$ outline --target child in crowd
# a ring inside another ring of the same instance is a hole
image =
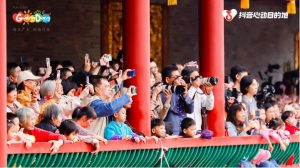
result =
[[[264,120],[260,119],[258,119],[259,123],[259,127],[256,131],[265,139],[268,141],[268,149],[271,153],[273,150],[273,148],[270,138],[274,140],[275,142],[280,143],[280,147],[282,150],[286,150],[287,145],[289,144],[289,139],[288,141],[289,136],[288,133],[284,132],[283,134],[282,129],[283,128],[284,130],[284,124],[281,120],[277,119],[272,119],[270,122],[270,126],[269,124],[270,129],[267,128],[265,123]]]
[[[7,85],[7,103],[6,112],[12,113],[16,113],[14,112],[23,106],[16,100],[17,96],[17,86],[15,84],[11,83]]]
[[[168,135],[166,132],[165,123],[160,119],[155,119],[151,120],[151,133],[153,138],[155,137],[160,138],[173,139],[171,138],[176,138],[180,137],[176,135],[172,136]]]
[[[93,121],[93,120],[97,118],[97,115],[93,108],[92,108],[88,106],[83,106],[85,107],[78,107],[74,109],[72,116],[72,118],[75,123],[76,124],[79,131],[78,132],[78,136],[92,136],[90,137],[100,140],[98,141],[102,141],[106,144],[107,144],[107,140],[106,139],[102,137],[87,129],[91,124]]]
[[[7,144],[9,145],[15,143],[25,143],[27,148],[29,148],[31,147],[33,142],[35,142],[35,137],[30,135],[26,134],[23,133],[23,129],[20,130],[19,121],[17,115],[11,113],[7,113]]]
[[[181,125],[182,133],[181,131],[181,136],[184,138],[198,138],[202,135],[198,134],[197,135],[196,125],[195,121],[191,118],[186,118],[182,120]]]
[[[269,128],[273,129],[281,138],[282,141],[284,145],[283,149],[284,151],[289,144],[290,142],[290,134],[289,132],[285,130],[285,124],[281,119],[275,118],[270,121]]]
[[[84,142],[89,143],[93,145],[95,150],[91,153],[95,153],[99,152],[100,148],[99,140],[90,136],[82,136],[78,135],[79,130],[77,126],[73,120],[67,119],[62,122],[59,128],[60,133],[64,135],[69,142],[73,143],[81,141]]]
[[[114,121],[111,121],[107,126],[105,129],[104,133],[104,137],[109,140],[131,140],[137,142],[137,143],[141,141],[146,142],[146,139],[142,136],[140,136],[134,133],[128,125],[124,123],[126,120],[126,110],[125,108],[121,108],[119,112],[118,112],[113,115],[114,119]]]
[[[66,137],[67,141],[74,142],[78,142],[79,140],[79,138],[75,135],[77,135],[79,130],[78,129],[75,123],[71,120],[64,120],[61,124],[59,128],[59,130],[60,134],[64,135]]]
[[[300,134],[300,128],[299,128],[296,126],[297,124],[296,114],[292,111],[286,111],[282,113],[281,118],[285,124],[285,128],[291,135],[296,134]]]

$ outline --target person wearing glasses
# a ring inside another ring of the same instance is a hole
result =
[[[18,92],[17,97],[17,101],[22,105],[26,107],[30,107],[33,108],[36,113],[39,114],[39,102],[38,104],[39,92],[40,88],[39,83],[40,77],[33,75],[32,72],[28,71],[21,71],[18,77],[17,82],[18,86],[17,87]]]
[[[167,134],[172,135],[178,135],[181,131],[181,127],[180,125],[182,120],[187,117],[186,113],[191,113],[193,108],[193,102],[192,100],[187,93],[187,86],[185,82],[179,72],[177,67],[175,66],[168,66],[163,69],[162,73],[162,77],[164,85],[161,87],[163,87],[163,91],[165,90],[169,90],[172,92],[171,99],[170,107],[167,113],[167,115],[165,119],[164,118]],[[167,100],[165,96],[162,91],[161,95],[163,104],[164,104]]]
[[[194,102],[194,107],[191,114],[187,114],[188,117],[193,119],[195,122],[197,131],[203,130],[201,129],[202,123],[201,108],[205,107],[207,111],[208,110],[212,110],[214,107],[214,96],[212,91],[213,87],[213,85],[208,82],[202,83],[201,80],[202,77],[199,75],[198,68],[192,66],[188,66],[183,69],[182,74],[183,77],[190,86],[188,92],[189,97],[191,97]]]

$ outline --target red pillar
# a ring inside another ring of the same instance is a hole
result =
[[[7,163],[7,153],[6,134],[7,136],[6,129],[6,59],[7,55],[6,36],[7,35],[6,30],[6,0],[1,0],[0,3],[0,73],[1,77],[0,86],[0,93],[1,97],[0,102],[0,149],[0,167],[6,167]]]
[[[124,62],[125,68],[134,69],[136,70],[136,77],[135,77],[127,81],[127,86],[132,85],[136,86],[138,94],[133,97],[133,104],[131,109],[128,113],[128,119],[131,125],[139,131],[146,135],[150,135],[150,72],[150,0],[123,0],[124,18]]]
[[[208,112],[208,119],[207,121],[208,125],[208,129],[212,130],[217,137],[224,136],[225,132],[224,119],[224,113],[225,108],[224,101],[225,103],[224,92],[224,19],[222,15],[223,8],[224,4],[224,0],[200,0],[199,3],[199,46],[200,68],[200,74],[205,77],[214,76],[218,77],[218,85],[213,89],[215,100],[214,110]]]

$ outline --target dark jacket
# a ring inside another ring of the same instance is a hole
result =
[[[52,121],[44,119],[45,120],[42,120],[38,125],[37,123],[36,127],[44,130],[49,131],[53,133],[58,133],[58,129],[52,122]]]

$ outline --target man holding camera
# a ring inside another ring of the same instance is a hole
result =
[[[163,90],[167,89],[171,91],[172,91],[171,99],[170,108],[164,121],[165,121],[166,128],[167,134],[172,135],[170,134],[179,135],[181,129],[180,125],[182,120],[186,117],[186,113],[191,113],[193,108],[193,102],[192,100],[187,93],[187,86],[185,82],[182,78],[176,66],[168,66],[162,70],[162,78],[164,83]],[[161,93],[162,98],[162,102],[165,103],[166,99],[165,94]]]
[[[107,117],[112,115],[117,112],[126,105],[131,103],[132,101],[132,96],[136,95],[136,93],[132,93],[132,91],[134,87],[130,86],[126,94],[121,94],[119,98],[114,98],[115,94],[113,87],[111,87],[109,83],[107,78],[101,77],[98,78],[93,80],[94,89],[95,91],[95,95],[92,100],[90,104],[90,106],[94,109],[96,113],[98,118],[93,122],[89,128],[92,131],[98,135],[103,136],[104,134],[104,130],[107,124]],[[123,73],[123,81],[131,77],[126,76],[126,72],[124,75]]]
[[[188,96],[191,97],[194,103],[194,107],[191,114],[187,114],[187,116],[195,120],[196,124],[196,129],[199,130],[203,130],[201,129],[202,123],[202,119],[201,112],[202,108],[206,108],[206,110],[212,110],[214,106],[214,96],[212,90],[217,81],[215,77],[214,80],[204,80],[207,79],[214,79],[212,78],[202,78],[199,74],[198,70],[196,67],[192,67],[188,66],[190,67],[185,67],[182,72],[182,75],[184,79],[190,86],[188,92]],[[212,81],[212,83],[209,82]]]

